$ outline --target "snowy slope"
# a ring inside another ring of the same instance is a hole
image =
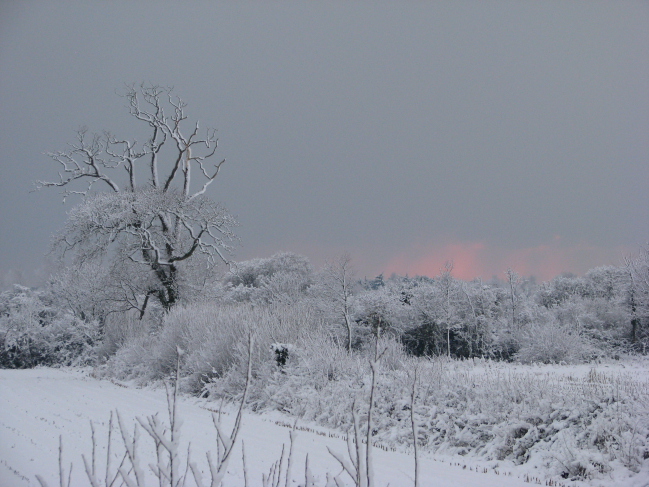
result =
[[[166,422],[166,402],[163,390],[126,388],[110,382],[93,379],[84,371],[40,368],[29,370],[0,370],[0,487],[39,485],[34,476],[40,473],[51,485],[58,485],[58,436],[63,435],[63,463],[66,470],[74,463],[71,486],[88,485],[81,459],[82,452],[88,457],[91,453],[91,432],[89,421],[94,423],[99,446],[97,465],[105,465],[105,450],[108,422],[111,410],[118,409],[128,425],[133,423],[135,417],[143,417],[158,412]],[[237,454],[232,460],[224,485],[231,486],[243,485],[240,439],[245,440],[249,485],[260,485],[262,476],[279,457],[283,443],[289,445],[289,429],[282,425],[290,423],[292,419],[276,414],[246,414],[236,450]],[[475,464],[466,464],[461,457],[450,459],[424,457],[421,466],[422,486],[436,487],[449,486],[522,486],[531,484],[518,477],[522,472],[506,474],[507,469],[480,468],[479,474]],[[337,475],[341,469],[326,451],[327,446],[343,453],[347,447],[335,432],[330,438],[327,430],[309,425],[301,425],[311,431],[299,431],[296,442],[292,486],[304,482],[303,467],[307,451],[312,469],[323,485],[327,471]],[[214,408],[214,403],[185,397],[178,403],[183,424],[181,432],[186,451],[187,442],[191,442],[192,459],[200,465],[206,451],[216,449],[215,436],[208,408]],[[404,453],[375,450],[375,471],[379,486],[412,486],[413,457]],[[233,409],[226,409],[225,424],[229,426],[234,418]],[[153,456],[150,439],[143,434],[141,442]]]

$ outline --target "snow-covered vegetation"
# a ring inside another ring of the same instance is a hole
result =
[[[377,344],[379,352],[373,396],[372,440],[379,448],[412,451],[414,418],[419,451],[530,467],[540,478],[601,480],[623,471],[638,473],[649,456],[649,382],[645,376],[624,371],[645,353],[648,336],[643,290],[635,285],[642,271],[641,257],[624,267],[598,267],[582,277],[561,276],[539,286],[510,272],[502,282],[462,281],[453,278],[450,265],[436,277],[349,279],[351,269],[348,257],[315,272],[305,257],[285,253],[241,263],[202,289],[193,300],[188,298],[167,312],[153,304],[142,317],[136,312],[97,313],[97,302],[70,299],[71,287],[61,287],[62,276],[55,276],[47,288],[36,290],[16,286],[0,295],[1,360],[4,368],[23,368],[38,365],[94,365],[94,376],[144,385],[159,383],[178,372],[180,390],[216,403],[239,401],[250,355],[251,376],[245,408],[259,413],[275,411],[344,435],[354,426],[352,410],[369,411],[373,357]],[[251,355],[247,352],[247,336],[255,336]],[[360,429],[366,431],[367,414],[360,416]],[[610,372],[600,364],[619,364]]]

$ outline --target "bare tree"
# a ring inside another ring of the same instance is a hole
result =
[[[455,306],[451,299],[458,285],[457,284],[452,276],[454,265],[452,261],[447,261],[443,271],[441,271],[437,281],[443,296],[443,308],[445,316],[443,318],[444,325],[446,330],[447,340],[447,354],[449,358],[451,355],[451,342],[450,338],[451,330],[457,330],[460,326],[456,317],[456,313]]]
[[[511,328],[514,329],[516,325],[516,312],[518,308],[519,297],[517,292],[518,288],[522,281],[521,277],[512,269],[509,267],[505,273],[507,279],[507,283],[509,288],[509,295],[511,306]]]
[[[71,211],[65,227],[54,239],[53,246],[66,254],[72,252],[74,264],[78,266],[93,260],[108,260],[112,284],[123,290],[130,308],[139,310],[143,314],[151,298],[156,299],[167,311],[178,301],[183,272],[199,262],[205,268],[212,268],[220,261],[227,262],[226,256],[236,238],[231,229],[238,224],[224,207],[206,197],[205,193],[218,174],[225,160],[209,165],[216,153],[217,139],[214,129],[207,129],[204,136],[199,135],[199,123],[188,124],[185,111],[186,103],[169,88],[142,84],[138,87],[128,86],[125,95],[130,115],[148,127],[149,136],[141,145],[135,140],[119,139],[110,132],[89,135],[85,127],[77,131],[77,140],[65,151],[47,153],[59,166],[59,181],[37,181],[37,187],[63,187],[64,202],[69,195],[82,195],[83,201]],[[192,178],[193,170],[198,176],[198,184]]]
[[[323,300],[326,307],[333,311],[336,318],[343,321],[346,331],[346,349],[351,352],[353,333],[353,322],[351,316],[351,309],[353,297],[353,288],[355,271],[351,263],[351,258],[349,254],[345,253],[335,261],[329,263],[324,267],[321,275],[322,279],[317,289],[319,297]]]
[[[625,266],[630,282],[629,291],[629,303],[631,310],[631,340],[634,344],[642,337],[645,350],[647,345],[647,336],[646,327],[643,331],[643,324],[649,323],[649,243],[641,248],[639,254],[633,258],[629,257],[625,258]]]

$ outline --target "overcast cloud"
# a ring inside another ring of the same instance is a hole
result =
[[[649,238],[649,2],[468,1],[444,2],[34,2],[0,3],[0,274],[19,269],[30,284],[42,267],[50,235],[63,225],[68,208],[54,190],[31,193],[33,179],[56,178],[56,167],[42,152],[63,149],[81,124],[128,138],[135,129],[116,93],[127,83],[146,81],[171,86],[189,103],[188,115],[218,129],[221,156],[228,160],[209,194],[239,216],[241,243],[235,258],[246,259],[286,250],[305,254],[317,265],[348,250],[362,277],[386,273],[435,275],[446,260],[453,260],[457,278],[502,276],[507,267],[545,279],[564,271],[579,273],[597,265],[615,264]]]

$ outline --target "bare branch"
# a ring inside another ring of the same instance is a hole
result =
[[[114,192],[120,192],[119,187],[112,178],[102,172],[102,168],[107,169],[116,168],[114,164],[102,158],[103,148],[103,143],[98,135],[94,133],[92,142],[86,143],[87,128],[80,128],[77,133],[78,144],[70,144],[71,151],[48,152],[47,155],[60,165],[62,169],[58,172],[59,178],[58,182],[40,180],[36,182],[37,189],[45,187],[61,187],[66,186],[74,181],[82,179],[91,179],[88,188],[84,191],[70,191],[66,194],[87,194],[96,181],[104,181]]]
[[[207,180],[203,185],[202,189],[193,194],[189,199],[192,199],[205,193],[208,187],[214,180],[218,174],[221,167],[225,162],[225,158],[221,162],[215,165],[215,171],[212,175],[208,175],[206,171],[203,166],[202,161],[197,161],[200,168]]]

